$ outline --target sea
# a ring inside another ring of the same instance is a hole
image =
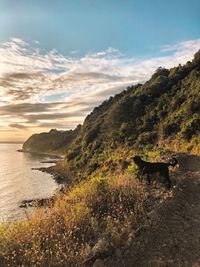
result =
[[[20,220],[26,218],[28,213],[32,213],[33,208],[28,208],[26,209],[18,207],[23,200],[28,200],[42,198],[46,198],[52,196],[56,190],[59,186],[50,174],[38,170],[34,170],[31,168],[47,167],[52,166],[52,163],[41,163],[44,161],[52,160],[53,157],[36,154],[20,152],[16,151],[22,148],[22,144],[2,143],[4,144],[0,144],[0,223],[7,223]]]

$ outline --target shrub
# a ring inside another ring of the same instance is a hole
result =
[[[200,118],[196,117],[198,116],[193,116],[195,117],[190,121],[189,122],[187,125],[183,127],[181,131],[181,135],[184,139],[189,140],[191,139],[193,135],[198,134],[196,133],[200,132]]]
[[[176,123],[169,123],[163,126],[164,128],[164,134],[165,136],[169,136],[173,134],[173,133],[177,133],[179,130],[180,132],[180,128],[178,124]]]
[[[90,143],[96,138],[99,131],[99,129],[100,125],[98,124],[96,125],[94,125],[91,129],[87,131],[85,136],[84,137],[84,141],[86,146],[88,146],[89,142]]]
[[[73,151],[67,155],[67,160],[70,161],[72,160],[79,155],[80,152],[78,151]]]
[[[140,135],[138,138],[138,140],[139,144],[146,145],[150,143],[153,144],[155,141],[157,137],[157,133],[155,132],[145,132],[141,134]]]

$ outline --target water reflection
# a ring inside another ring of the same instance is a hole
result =
[[[20,217],[24,217],[24,210],[19,208],[19,205],[23,200],[39,198],[45,198],[51,196],[58,186],[49,174],[41,172],[36,170],[32,170],[32,168],[43,167],[47,167],[53,165],[48,163],[41,163],[41,161],[49,160],[49,157],[37,154],[23,153],[17,152],[17,149],[21,149],[21,145],[11,144],[0,144],[0,218],[1,221],[3,217],[6,221],[10,219],[15,220],[19,219]]]

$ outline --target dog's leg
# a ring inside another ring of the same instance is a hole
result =
[[[170,189],[171,187],[171,182],[169,176],[169,171],[167,167],[165,174],[165,179],[167,182],[168,183],[167,188]]]
[[[140,170],[139,174],[140,172],[140,182],[142,183],[143,182],[144,174],[144,169]]]
[[[152,184],[150,183],[151,181],[150,176],[151,175],[147,174],[147,179],[148,185]]]

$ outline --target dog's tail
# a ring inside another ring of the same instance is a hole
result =
[[[176,158],[173,158],[169,161],[168,166],[173,166],[174,167],[177,163],[178,165],[178,162]]]

